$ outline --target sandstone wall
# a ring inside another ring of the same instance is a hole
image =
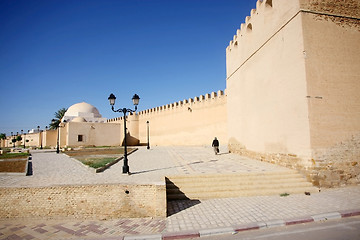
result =
[[[166,217],[166,194],[165,185],[125,185],[115,184],[113,185],[92,185],[70,186],[35,187],[5,188],[0,188],[0,218],[6,219],[15,218],[43,218],[68,217],[86,219],[108,219],[112,218],[145,217]]]
[[[121,125],[117,123],[113,123],[109,124],[105,123],[77,122],[70,122],[66,124],[68,129],[66,137],[66,144],[64,145],[71,146],[118,146],[122,142],[123,136],[123,129]],[[82,141],[78,141],[78,135],[82,135]]]
[[[133,143],[137,141],[143,144],[147,144],[147,121],[149,121],[150,137],[150,145],[207,145],[211,145],[213,138],[217,137],[221,143],[226,144],[228,140],[227,135],[227,96],[222,90],[216,93],[206,94],[201,96],[146,110],[140,112],[136,114],[128,116],[127,128],[130,135],[130,139]],[[123,117],[108,120],[108,122],[117,122],[122,124]]]
[[[56,146],[57,136],[57,130],[48,130],[43,132],[43,146],[53,147]]]
[[[316,186],[329,187],[345,184],[359,183],[360,109],[360,47],[360,1],[350,0],[301,0],[297,1],[277,0],[257,1],[257,9],[251,11],[251,15],[246,18],[227,49],[227,84],[229,109],[239,106],[238,111],[228,111],[229,131],[229,147],[231,151],[252,157],[301,170]]]
[[[304,159],[302,165],[309,165],[308,160],[311,156],[308,115],[305,63],[303,48],[302,16],[298,14],[299,6],[296,1],[278,0],[279,1],[258,1],[256,10],[251,10],[251,16],[246,18],[245,22],[237,32],[226,51],[227,72],[228,110],[228,123],[229,145],[230,150],[234,152],[241,152],[245,150],[267,154],[273,154],[296,155]]]
[[[313,154],[313,175],[320,186],[333,186],[351,183],[359,182],[359,163],[360,155],[359,151],[360,141],[360,52],[360,19],[355,19],[360,17],[360,1],[332,1],[314,0],[309,2],[304,6],[311,10],[302,12],[304,35],[304,50],[306,54],[306,67],[310,129],[311,133],[310,137]]]

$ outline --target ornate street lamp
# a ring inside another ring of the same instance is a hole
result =
[[[147,149],[150,149],[149,136],[149,121],[145,122],[147,123]]]
[[[130,174],[128,163],[127,154],[127,150],[126,131],[126,113],[131,113],[136,112],[137,108],[137,106],[139,103],[140,97],[136,94],[135,93],[132,99],[132,100],[135,107],[135,110],[125,108],[121,108],[116,110],[114,108],[116,98],[114,94],[113,95],[112,92],[108,98],[109,101],[113,112],[122,112],[124,117],[124,157],[123,174]]]

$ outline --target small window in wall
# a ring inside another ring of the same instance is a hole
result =
[[[78,135],[78,142],[83,142],[83,135]]]

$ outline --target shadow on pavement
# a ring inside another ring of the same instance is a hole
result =
[[[186,166],[186,164],[184,165],[174,166],[170,167],[160,168],[145,170],[136,172],[131,172],[131,175],[133,175],[145,173],[152,172],[156,171],[169,169],[180,168]],[[187,164],[189,165],[205,163],[204,161],[196,161],[198,162],[194,162]],[[219,161],[217,160],[211,160],[208,162]]]
[[[199,200],[193,200],[187,199],[189,200],[176,200],[168,201],[167,204],[167,215],[168,217],[172,215],[176,214],[182,211],[192,207],[201,203],[201,201]]]

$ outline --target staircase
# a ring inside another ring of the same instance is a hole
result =
[[[313,193],[319,190],[306,180],[301,174],[293,170],[287,170],[289,171],[274,172],[252,173],[225,174],[199,175],[173,176],[166,177],[166,183],[167,199],[170,200],[197,199],[204,200],[202,199],[226,198],[246,196],[267,195],[278,195],[286,193],[291,194],[308,192]]]

